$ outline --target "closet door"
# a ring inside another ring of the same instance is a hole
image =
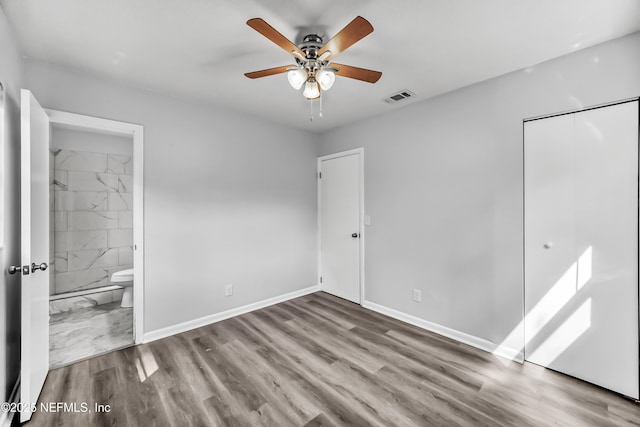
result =
[[[635,398],[639,398],[638,334],[638,102],[634,101],[525,123],[525,359],[529,361],[570,375]]]

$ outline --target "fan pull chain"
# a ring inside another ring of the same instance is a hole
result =
[[[312,122],[314,117],[313,116],[313,99],[312,99],[308,102],[310,102],[310,122]]]
[[[323,118],[322,105],[322,96],[320,96],[319,103],[320,104],[319,109],[319,117]]]

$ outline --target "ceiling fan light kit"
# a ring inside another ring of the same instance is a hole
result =
[[[320,97],[320,92],[318,84],[314,77],[309,77],[307,81],[306,80],[305,88],[303,92],[303,96],[304,96],[308,99],[315,99]]]
[[[247,21],[248,25],[292,55],[296,63],[295,65],[278,67],[244,74],[249,78],[253,79],[282,73],[286,72],[289,83],[295,90],[300,90],[304,85],[303,96],[312,101],[321,97],[321,92],[329,90],[334,84],[336,75],[372,83],[377,82],[381,76],[381,72],[355,67],[333,63],[331,59],[357,42],[372,32],[373,28],[367,20],[358,16],[323,46],[323,38],[316,34],[310,34],[304,37],[302,42],[298,47],[260,18],[254,18]]]
[[[307,71],[302,68],[297,68],[295,69],[289,70],[287,74],[288,80],[290,84],[295,90],[299,90],[305,83],[308,77]]]
[[[317,73],[317,80],[321,88],[325,91],[330,89],[333,85],[335,81],[335,73],[331,70],[324,68]]]

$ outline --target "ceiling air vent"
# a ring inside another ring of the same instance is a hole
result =
[[[412,92],[408,90],[403,90],[392,95],[387,98],[385,98],[385,102],[390,103],[392,104],[406,99],[415,96],[415,93]]]

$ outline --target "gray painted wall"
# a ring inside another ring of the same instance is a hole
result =
[[[52,126],[51,133],[51,146],[52,148],[99,153],[113,154],[127,156],[131,156],[133,152],[133,142],[131,137],[103,133],[91,132],[80,129],[75,129],[59,126]]]
[[[317,140],[315,136],[222,108],[191,103],[118,84],[79,72],[38,62],[25,61],[27,85],[44,107],[144,125],[145,269],[145,333],[316,285],[316,200],[315,163],[317,155]],[[224,285],[234,284],[234,296],[224,297]]]
[[[366,228],[366,300],[499,344],[514,330],[512,348],[522,345],[521,323],[523,306],[523,168],[522,119],[534,116],[579,108],[640,95],[640,33],[625,37],[427,100],[400,108],[396,111],[326,133],[321,136],[321,155],[363,146],[365,150],[365,213],[371,216],[371,225]],[[422,289],[422,304],[411,301],[413,288]]]
[[[20,175],[19,158],[20,154],[19,135],[19,90],[22,84],[22,76],[21,57],[15,40],[2,10],[0,8],[0,82],[5,88],[4,128],[0,136],[0,195],[3,199],[3,206],[0,223],[4,242],[0,242],[0,402],[6,402],[18,377],[20,365],[20,311],[19,307],[21,279],[19,275],[8,276],[7,271],[9,265],[20,263],[20,218],[19,179]]]

